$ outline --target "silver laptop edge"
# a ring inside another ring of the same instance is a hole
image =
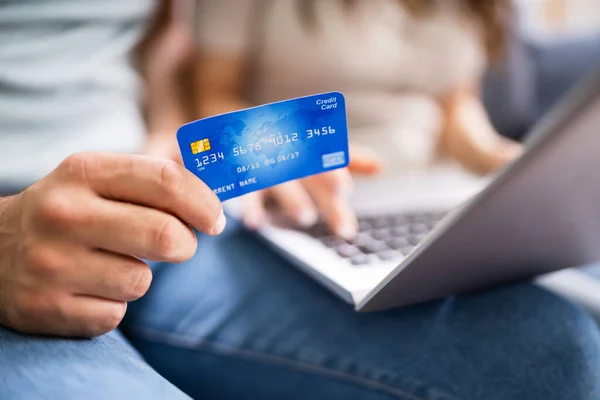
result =
[[[577,129],[573,126],[593,106],[597,107],[600,116],[600,69],[593,72],[556,106],[531,132],[526,141],[526,151],[523,156],[499,173],[495,179],[476,196],[441,222],[420,245],[415,248],[408,256],[357,304],[356,309],[360,311],[370,311],[384,309],[429,300],[463,292],[480,289],[500,283],[531,277],[535,275],[577,265],[569,263],[565,264],[537,265],[513,265],[502,271],[497,270],[502,266],[488,262],[489,266],[480,266],[476,274],[479,279],[467,278],[472,271],[462,268],[453,268],[455,272],[459,273],[463,276],[449,284],[440,283],[439,277],[423,275],[440,273],[443,267],[432,267],[429,262],[450,265],[454,262],[462,262],[466,259],[463,255],[450,259],[443,260],[444,256],[452,258],[450,250],[453,244],[441,242],[461,242],[469,239],[469,235],[483,234],[482,229],[469,228],[469,220],[483,209],[490,209],[493,204],[492,199],[511,189],[510,185],[528,172],[534,162],[557,140],[567,134],[568,130]],[[600,251],[588,254],[570,255],[559,262],[585,263],[600,256]],[[600,161],[600,118],[598,116],[597,145],[597,157]],[[448,254],[438,257],[431,255],[440,251]],[[600,234],[600,226],[594,226],[594,233]],[[455,248],[464,250],[470,246],[464,244]],[[504,257],[508,261],[514,260],[518,261],[519,257]],[[598,190],[596,198],[600,204],[600,190]],[[492,226],[487,226],[488,233],[496,228]],[[594,165],[600,173],[600,162]],[[434,285],[430,290],[422,290],[429,285]],[[456,283],[464,278],[464,284]],[[597,180],[600,187],[600,176]]]

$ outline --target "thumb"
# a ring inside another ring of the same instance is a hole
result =
[[[348,168],[351,173],[366,175],[373,175],[379,173],[383,168],[383,164],[379,156],[371,150],[365,147],[358,145],[350,145],[350,162]]]

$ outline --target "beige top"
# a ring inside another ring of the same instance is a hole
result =
[[[317,20],[314,31],[307,28],[297,13],[297,0],[272,0],[262,18],[264,22],[259,53],[256,57],[256,74],[252,101],[262,103],[327,91],[340,91],[346,95],[351,140],[367,145],[382,154],[390,164],[407,168],[425,166],[434,159],[436,141],[444,122],[437,98],[463,82],[469,82],[481,75],[486,62],[477,27],[459,13],[453,0],[445,0],[436,12],[422,18],[413,17],[397,0],[359,0],[357,8],[349,14],[338,0],[315,0]],[[203,49],[220,54],[246,54],[253,46],[251,38],[256,31],[258,20],[253,10],[260,0],[201,0],[198,40]]]

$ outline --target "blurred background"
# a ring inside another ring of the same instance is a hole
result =
[[[521,18],[520,22],[523,29],[528,31],[530,35],[551,36],[557,37],[592,34],[599,31],[600,23],[600,2],[596,0],[517,0],[517,4],[521,12]]]
[[[517,8],[517,31],[503,64],[491,71],[485,96],[485,101],[492,120],[500,132],[512,137],[519,138],[539,118],[575,83],[591,68],[600,62],[600,1],[594,0],[515,0]],[[512,103],[514,107],[504,108],[502,103],[508,105]]]

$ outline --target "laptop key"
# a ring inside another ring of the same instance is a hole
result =
[[[411,245],[415,246],[419,244],[427,235],[426,233],[421,233],[423,234],[415,234],[408,237],[408,241]]]
[[[378,229],[374,231],[371,232],[371,235],[374,239],[379,240],[384,240],[390,238],[392,235],[391,229],[385,228],[383,229]]]
[[[394,215],[392,218],[394,227],[395,226],[405,225],[410,222],[406,215],[402,214],[398,215]]]
[[[392,229],[392,234],[395,236],[404,236],[408,235],[410,230],[409,227],[410,226],[404,225],[402,226],[397,226],[393,228]]]
[[[366,220],[359,220],[359,226],[358,228],[360,233],[368,231],[372,229],[372,225]]]
[[[415,223],[419,223],[424,221],[424,216],[421,214],[417,214],[413,213],[411,214],[407,214],[406,217],[409,223],[413,224]]]
[[[392,224],[393,226],[393,221],[391,218],[387,217],[382,217],[375,219],[373,223],[373,227],[376,229],[386,228],[391,226]]]
[[[355,266],[363,266],[368,264],[371,262],[371,258],[368,256],[364,254],[360,254],[355,256],[350,259],[351,264]]]
[[[410,229],[411,233],[421,234],[429,232],[430,229],[427,224],[423,223],[416,223],[412,225],[411,225]]]
[[[346,242],[342,239],[338,237],[332,236],[325,236],[318,239],[320,240],[322,244],[329,248],[335,248],[342,245],[346,244]]]
[[[405,238],[401,237],[396,237],[398,238],[393,238],[386,241],[387,246],[394,250],[399,250],[404,248],[411,245],[410,244]]]
[[[369,234],[365,233],[360,233],[349,243],[356,246],[363,246],[371,243],[375,241]]]
[[[363,253],[368,254],[375,254],[384,251],[389,250],[389,249],[384,243],[376,241],[372,241],[372,242],[359,247],[359,248]]]
[[[415,246],[419,244],[422,238],[421,236],[417,235],[412,235],[408,237],[407,238],[408,243],[414,247]]]
[[[351,258],[359,255],[363,253],[360,250],[354,246],[348,244],[344,244],[336,248],[337,253],[343,258]]]
[[[319,223],[309,228],[308,227],[307,233],[313,237],[318,238],[324,237],[325,236],[329,236],[330,234],[329,228],[323,223]]]

